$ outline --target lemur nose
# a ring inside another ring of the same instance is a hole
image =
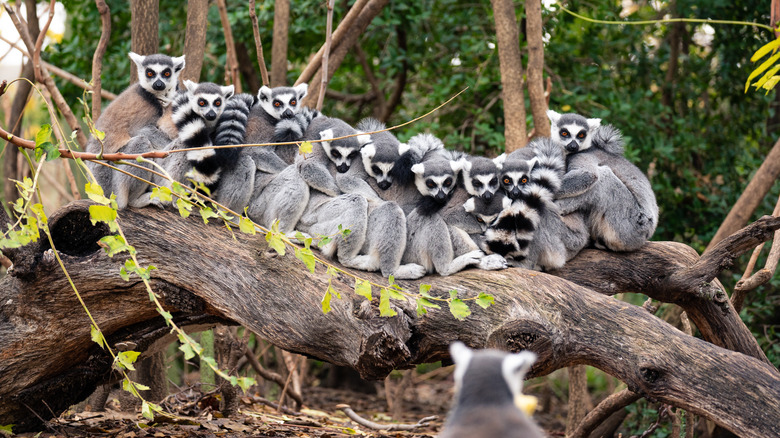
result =
[[[337,165],[337,171],[340,173],[344,173],[348,171],[349,169],[349,165],[345,163],[344,163]]]
[[[154,90],[159,91],[165,89],[165,84],[159,79],[155,81],[152,86]]]
[[[217,116],[214,110],[210,110],[209,112],[205,114],[205,118],[210,121],[216,120]]]
[[[482,197],[486,202],[490,202],[491,201],[493,197],[493,193],[487,191],[483,193]]]
[[[572,141],[566,145],[565,148],[567,152],[574,152],[578,150],[579,146],[577,142],[576,141]]]
[[[391,182],[387,181],[382,181],[378,183],[379,188],[383,190],[387,190],[391,185]]]
[[[294,114],[290,109],[287,109],[283,112],[282,117],[285,118],[291,118],[295,115]]]

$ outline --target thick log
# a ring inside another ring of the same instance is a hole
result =
[[[121,211],[120,223],[144,265],[154,264],[153,285],[181,325],[212,323],[223,319],[245,326],[281,348],[356,369],[365,378],[381,379],[394,369],[448,358],[447,345],[458,338],[473,347],[496,347],[515,351],[528,347],[541,357],[531,374],[538,377],[563,367],[579,364],[593,365],[625,381],[632,392],[700,414],[743,436],[769,437],[780,422],[780,373],[761,360],[688,336],[639,308],[549,274],[517,269],[494,272],[470,270],[448,277],[425,277],[434,295],[445,296],[454,288],[467,298],[484,291],[495,296],[495,304],[485,311],[471,302],[472,316],[457,322],[445,308],[417,318],[413,301],[392,301],[397,317],[379,317],[377,296],[371,303],[352,294],[353,280],[341,274],[331,282],[344,299],[333,301],[331,313],[322,314],[320,300],[329,282],[321,265],[312,275],[290,252],[281,257],[268,249],[262,236],[231,239],[228,232],[216,224],[204,225],[200,218],[183,219],[174,213],[152,208]],[[41,427],[37,415],[47,419],[83,398],[111,376],[109,357],[91,341],[89,323],[45,241],[8,254],[15,265],[0,283],[0,424],[17,424],[16,431]],[[141,352],[167,331],[139,281],[124,282],[117,273],[125,257],[108,258],[95,243],[108,230],[90,224],[85,201],[68,205],[50,218],[53,240],[74,282],[110,343],[131,342]],[[667,249],[666,267],[679,266],[677,245],[656,243],[649,246],[659,259]],[[630,254],[603,254],[604,263],[617,256],[632,259],[633,269],[662,280],[663,274],[640,271],[648,251]],[[576,260],[567,267],[569,276],[595,279],[594,267],[586,263],[578,273]],[[621,291],[623,277],[629,273],[613,269],[612,293]],[[370,273],[357,274],[380,283],[384,280]],[[411,290],[418,288],[416,282],[403,284]]]

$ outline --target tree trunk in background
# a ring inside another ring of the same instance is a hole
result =
[[[286,78],[287,68],[288,37],[289,29],[290,4],[289,0],[275,0],[274,18],[271,73],[270,77],[271,87],[283,86],[287,84]]]
[[[780,175],[780,140],[778,140],[770,151],[764,161],[722,223],[714,236],[706,248],[705,252],[711,248],[720,241],[737,231],[747,223],[750,217],[775,183]]]
[[[131,51],[143,55],[147,55],[157,53],[159,48],[159,32],[158,28],[159,16],[159,0],[131,0]],[[131,68],[131,83],[138,81],[136,68]]]
[[[527,73],[528,91],[534,126],[534,136],[550,137],[550,122],[546,114],[548,107],[545,96],[543,70],[544,66],[544,55],[543,32],[541,9],[541,0],[526,0],[525,6],[526,14],[526,36],[528,47],[528,69]]]
[[[389,2],[389,0],[370,0],[360,12],[354,22],[345,32],[341,41],[335,48],[331,50],[328,63],[328,79],[330,79],[338,68],[348,52],[352,48],[371,22],[382,10]],[[309,105],[316,103],[319,95],[319,86],[314,86],[315,84],[320,85],[322,77],[322,69],[321,66],[310,82],[309,93],[305,99],[306,104]]]
[[[503,96],[505,133],[505,151],[508,153],[525,146],[527,140],[525,118],[526,118],[523,87],[523,73],[519,43],[519,33],[513,1],[509,0],[491,0],[495,21]]]
[[[4,203],[8,203],[18,198],[18,193],[15,184],[7,180],[10,178],[22,180],[21,169],[19,169],[19,153],[17,148],[11,145],[6,145],[3,174],[5,179],[3,187]],[[16,91],[7,123],[8,128],[13,135],[21,135],[24,109],[28,100],[32,87],[27,81],[18,81]],[[28,32],[33,40],[37,39],[40,29],[35,0],[25,0],[26,15]],[[28,59],[22,70],[21,76],[33,82],[35,81],[33,65],[32,61]]]
[[[187,11],[187,17],[184,49],[185,61],[185,67],[179,79],[182,84],[184,80],[190,80],[195,82],[199,81],[202,69],[206,40],[208,5],[208,0],[188,0]]]
[[[570,436],[575,431],[577,427],[592,407],[590,397],[587,386],[587,381],[586,366],[582,365],[567,368],[569,385],[568,392],[569,396],[568,403],[568,413],[566,423],[566,437]]]

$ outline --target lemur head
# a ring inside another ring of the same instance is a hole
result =
[[[184,84],[187,91],[190,106],[194,113],[204,119],[207,127],[215,127],[218,117],[223,113],[225,101],[229,99],[234,93],[234,86],[220,86],[211,82],[197,83],[185,79]]]
[[[307,95],[308,83],[302,83],[294,87],[280,87],[270,88],[266,86],[262,86],[258,92],[258,97],[259,103],[264,111],[272,117],[277,120],[294,117],[299,111],[301,106],[300,101]]]
[[[522,194],[527,192],[529,184],[531,180],[531,172],[537,160],[535,157],[529,160],[526,160],[507,156],[503,154],[495,159],[501,163],[500,178],[500,184],[507,196],[512,200],[519,199]]]
[[[415,176],[415,184],[419,192],[424,196],[432,199],[441,204],[446,203],[457,185],[458,174],[462,169],[465,160],[459,160],[455,161],[437,158],[413,165],[411,169]]]
[[[588,149],[592,146],[593,133],[596,128],[600,126],[601,119],[595,118],[586,118],[578,114],[572,113],[560,114],[552,110],[548,110],[547,115],[551,122],[551,138],[563,146],[567,155]]]
[[[523,351],[513,354],[491,349],[479,350],[472,350],[459,341],[450,345],[450,354],[455,364],[454,376],[456,393],[456,405],[472,408],[481,405],[515,404],[524,397],[522,390],[524,378],[536,359],[536,354],[529,351]]]
[[[158,97],[169,97],[177,90],[178,77],[185,65],[185,57],[170,57],[166,55],[156,54],[145,56],[137,54],[133,52],[129,52],[129,56],[135,64],[137,69],[139,82],[142,88]]]
[[[500,213],[511,206],[512,201],[502,193],[499,192],[488,201],[478,196],[472,196],[463,204],[464,210],[474,216],[482,229],[483,233],[491,226],[495,224],[496,221],[499,217]]]
[[[400,158],[409,150],[409,146],[404,143],[400,143],[393,145],[373,142],[366,145],[361,149],[361,153],[364,167],[367,173],[376,180],[378,187],[382,190],[386,190],[391,187],[398,170],[396,166]]]
[[[337,125],[319,132],[320,139],[325,141],[320,142],[327,156],[334,164],[338,173],[344,173],[348,171],[352,163],[360,154],[361,148],[371,143],[370,135],[365,134],[336,140],[331,139],[356,133],[351,127],[349,130],[341,129]]]
[[[490,159],[483,157],[471,157],[464,163],[463,174],[464,187],[470,195],[481,197],[484,201],[489,203],[499,188],[500,161]]]

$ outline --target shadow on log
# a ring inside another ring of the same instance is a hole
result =
[[[392,301],[397,317],[379,318],[378,297],[370,302],[353,294],[353,280],[340,275],[331,283],[344,299],[332,301],[332,312],[323,315],[320,302],[328,282],[321,265],[313,275],[290,252],[282,257],[269,250],[262,236],[237,235],[234,241],[224,228],[193,217],[184,219],[172,212],[150,209],[122,211],[120,222],[130,243],[138,250],[140,264],[157,266],[152,272],[153,286],[180,325],[200,328],[217,322],[241,324],[283,349],[356,369],[364,378],[381,379],[392,370],[448,358],[447,346],[456,339],[476,348],[531,349],[541,357],[530,374],[536,377],[573,364],[593,365],[626,382],[630,390],[648,398],[677,406],[711,419],[739,435],[754,437],[773,436],[780,421],[780,374],[771,366],[730,305],[716,279],[700,275],[702,260],[689,248],[675,243],[651,243],[636,253],[619,254],[587,250],[556,274],[561,277],[518,269],[493,272],[469,270],[450,277],[426,277],[422,282],[432,285],[431,294],[445,297],[452,288],[468,298],[484,291],[495,296],[495,304],[485,311],[471,302],[472,315],[459,322],[444,308],[417,318],[414,302]],[[0,424],[16,424],[15,431],[41,429],[42,422],[82,399],[111,377],[111,360],[90,338],[90,324],[46,241],[7,253],[14,265],[0,287]],[[111,345],[122,342],[141,352],[168,332],[140,281],[125,282],[117,274],[126,257],[108,258],[95,242],[107,231],[90,223],[85,201],[66,206],[50,218],[53,240],[74,282]],[[709,342],[689,336],[641,309],[607,296],[619,292],[640,292],[684,307]],[[760,239],[780,227],[780,218],[764,217],[745,238]],[[363,278],[385,283],[377,274],[359,273]],[[419,282],[401,284],[415,291]]]

